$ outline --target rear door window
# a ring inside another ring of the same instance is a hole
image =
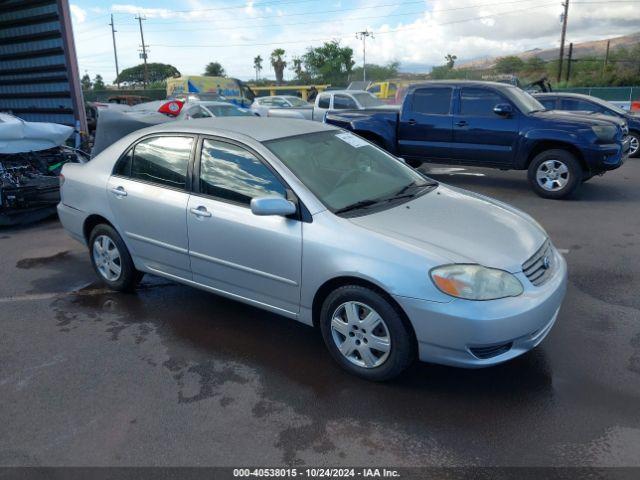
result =
[[[452,93],[453,88],[421,88],[414,91],[412,107],[414,112],[425,114],[445,115],[450,114]]]
[[[318,102],[318,106],[319,108],[328,109],[330,108],[330,96],[328,95],[321,95],[319,98]]]
[[[187,172],[194,138],[182,136],[156,136],[139,141],[134,147],[131,161],[130,178],[179,189],[186,189]]]

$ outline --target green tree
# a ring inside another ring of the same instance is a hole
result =
[[[206,65],[205,69],[204,76],[221,77],[227,76],[225,70],[221,64],[217,62],[211,62]]]
[[[452,69],[453,69],[456,59],[457,61],[457,56],[448,53],[445,57],[446,64],[447,68]]]
[[[96,74],[93,81],[93,89],[96,90],[105,90],[105,85],[102,77],[100,74]]]
[[[349,47],[341,47],[339,41],[335,40],[330,42],[326,42],[320,47],[313,48],[309,47],[306,52],[302,57],[305,68],[313,81],[317,83],[327,83],[333,85],[346,85],[354,65],[353,56],[353,50]]]
[[[90,76],[86,72],[81,78],[81,85],[83,90],[90,90],[92,86],[92,82]]]
[[[149,78],[149,83],[160,82],[172,77],[180,77],[180,72],[173,66],[168,64],[158,63],[150,63],[147,65]],[[139,65],[122,70],[116,81],[117,82],[133,85],[138,85],[144,83],[144,64],[139,64]]]
[[[506,56],[498,59],[496,63],[495,68],[496,73],[503,74],[515,74],[519,72],[524,69],[525,63],[522,59],[517,56]]]
[[[254,64],[254,69],[256,73],[256,81],[260,80],[259,79],[260,73],[262,70],[262,64],[263,60],[261,56],[259,55],[253,58],[255,59],[253,60]]]
[[[398,61],[394,61],[386,64],[387,65],[368,64],[366,65],[367,79],[373,81],[385,81],[397,77],[400,64]],[[351,79],[362,79],[362,67],[359,66],[352,69]]]
[[[304,61],[302,57],[295,56],[292,60],[293,66],[292,64],[291,70],[294,72],[296,80],[304,84],[311,83],[312,80],[308,72],[304,71]]]
[[[288,63],[284,59],[285,53],[285,49],[278,48],[273,50],[270,56],[270,61],[275,73],[276,79],[276,84],[280,85],[283,83],[284,71]]]

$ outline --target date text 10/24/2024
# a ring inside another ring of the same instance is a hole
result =
[[[349,478],[399,478],[400,474],[397,470],[384,468],[306,468],[302,469],[296,468],[238,468],[233,470],[233,476],[238,478],[247,477],[260,477],[267,478],[271,477],[280,478]]]

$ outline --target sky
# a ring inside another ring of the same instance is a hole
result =
[[[93,77],[100,73],[108,83],[115,78],[114,55],[109,20],[113,13],[120,70],[139,63],[140,32],[136,16],[142,14],[145,43],[149,46],[148,61],[173,64],[184,75],[201,75],[207,63],[216,61],[222,64],[228,75],[245,80],[255,78],[253,59],[258,54],[264,59],[262,77],[275,78],[268,59],[273,48],[283,48],[290,65],[292,57],[302,55],[309,46],[319,46],[325,41],[336,40],[354,49],[354,59],[359,66],[363,61],[362,42],[356,38],[355,32],[366,30],[373,32],[373,38],[367,38],[367,63],[401,62],[401,70],[425,72],[435,65],[442,65],[447,52],[458,56],[459,61],[506,55],[536,48],[550,48],[559,46],[562,8],[561,0],[247,0],[172,0],[133,0],[129,3],[109,2],[93,0],[70,0],[80,71]],[[602,39],[640,31],[640,0],[571,0],[568,18],[567,43]],[[287,68],[284,79],[293,79],[293,72]]]

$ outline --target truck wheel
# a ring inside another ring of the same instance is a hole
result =
[[[119,291],[132,292],[143,277],[143,273],[136,270],[128,250],[122,239],[115,229],[106,224],[99,224],[92,231],[89,240],[89,250],[92,265],[100,280],[110,288]]]
[[[324,341],[332,357],[344,369],[367,380],[384,381],[396,377],[410,365],[414,358],[413,335],[405,325],[399,313],[383,296],[368,288],[356,285],[348,285],[336,289],[327,297],[323,303],[320,315],[320,326]]]
[[[577,190],[582,182],[583,174],[582,168],[575,156],[566,150],[558,149],[553,149],[542,152],[535,157],[528,168],[528,179],[534,191],[540,196],[544,198],[555,199],[560,199],[565,198]]]
[[[640,133],[634,131],[630,131],[628,137],[629,135],[630,142],[629,157],[635,158],[640,156]]]

